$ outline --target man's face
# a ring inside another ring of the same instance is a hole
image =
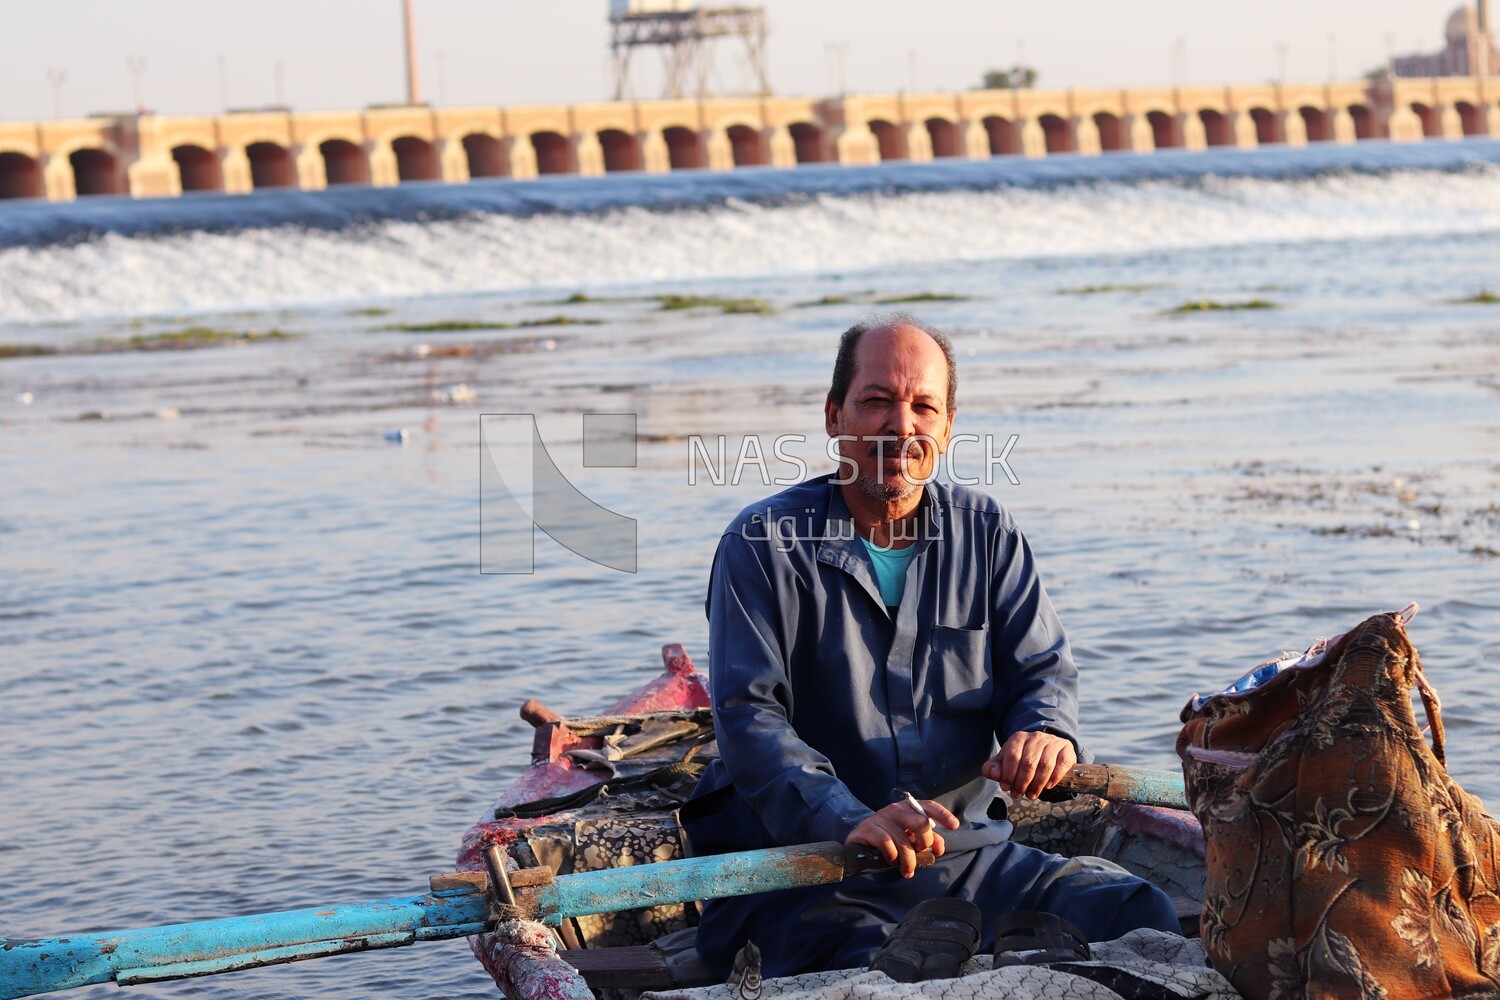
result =
[[[947,451],[953,417],[947,406],[948,377],[946,360],[939,346],[927,333],[907,325],[873,329],[862,336],[855,351],[856,371],[842,405],[829,400],[825,405],[826,433],[838,439],[842,476],[847,477],[851,463],[857,471],[856,489],[872,501],[888,503],[909,499],[933,475],[939,454]]]

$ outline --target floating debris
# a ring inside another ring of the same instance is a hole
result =
[[[177,420],[180,416],[180,411],[174,407],[159,408],[154,414],[158,419],[167,420]]]
[[[446,390],[435,390],[432,394],[432,398],[435,402],[458,405],[471,404],[477,400],[477,393],[466,384],[460,383]]]
[[[425,358],[431,353],[431,349],[430,345],[423,343],[414,346],[411,350],[412,355],[419,358]]]
[[[16,397],[17,403],[23,406],[27,406],[32,405],[35,399],[34,394],[29,391],[20,392]]]
[[[403,445],[408,442],[410,436],[409,431],[405,428],[397,428],[399,429],[388,430],[383,433],[384,440],[390,443]]]

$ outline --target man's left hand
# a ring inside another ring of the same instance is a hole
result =
[[[1072,743],[1067,739],[1044,732],[1016,732],[1008,738],[998,754],[983,765],[981,772],[984,777],[997,781],[1003,790],[1017,798],[1035,799],[1043,792],[1057,784],[1077,762],[1077,755]]]

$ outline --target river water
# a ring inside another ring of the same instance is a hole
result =
[[[0,208],[0,344],[58,354],[0,359],[0,697],[5,738],[0,845],[0,936],[26,937],[162,923],[418,891],[450,863],[460,835],[522,767],[531,736],[515,709],[532,696],[565,713],[589,713],[657,671],[661,644],[681,641],[706,667],[705,578],[720,527],[796,469],[769,454],[713,481],[690,437],[724,438],[731,463],[746,436],[803,435],[785,450],[812,457],[822,449],[820,408],[838,331],[888,299],[952,333],[961,363],[957,431],[1017,440],[1008,458],[1019,485],[988,467],[993,489],[1028,532],[1083,669],[1083,725],[1100,759],[1169,768],[1180,707],[1266,658],[1416,600],[1424,608],[1410,631],[1444,700],[1452,772],[1476,794],[1499,798],[1500,666],[1500,304],[1461,301],[1500,287],[1500,143],[1345,148],[581,180]],[[639,521],[639,573],[590,565],[539,534],[534,575],[480,574],[480,413],[532,411],[559,467],[597,502]],[[495,996],[461,940],[137,989],[144,996]],[[582,467],[583,411],[635,412],[641,441],[635,468]],[[760,300],[755,311],[663,307],[665,295]],[[1272,306],[1176,313],[1186,302]],[[986,475],[978,450],[964,472]]]

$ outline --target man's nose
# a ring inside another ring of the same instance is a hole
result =
[[[914,409],[908,402],[898,402],[888,410],[887,418],[883,432],[899,439],[909,438],[917,433],[916,415]]]

